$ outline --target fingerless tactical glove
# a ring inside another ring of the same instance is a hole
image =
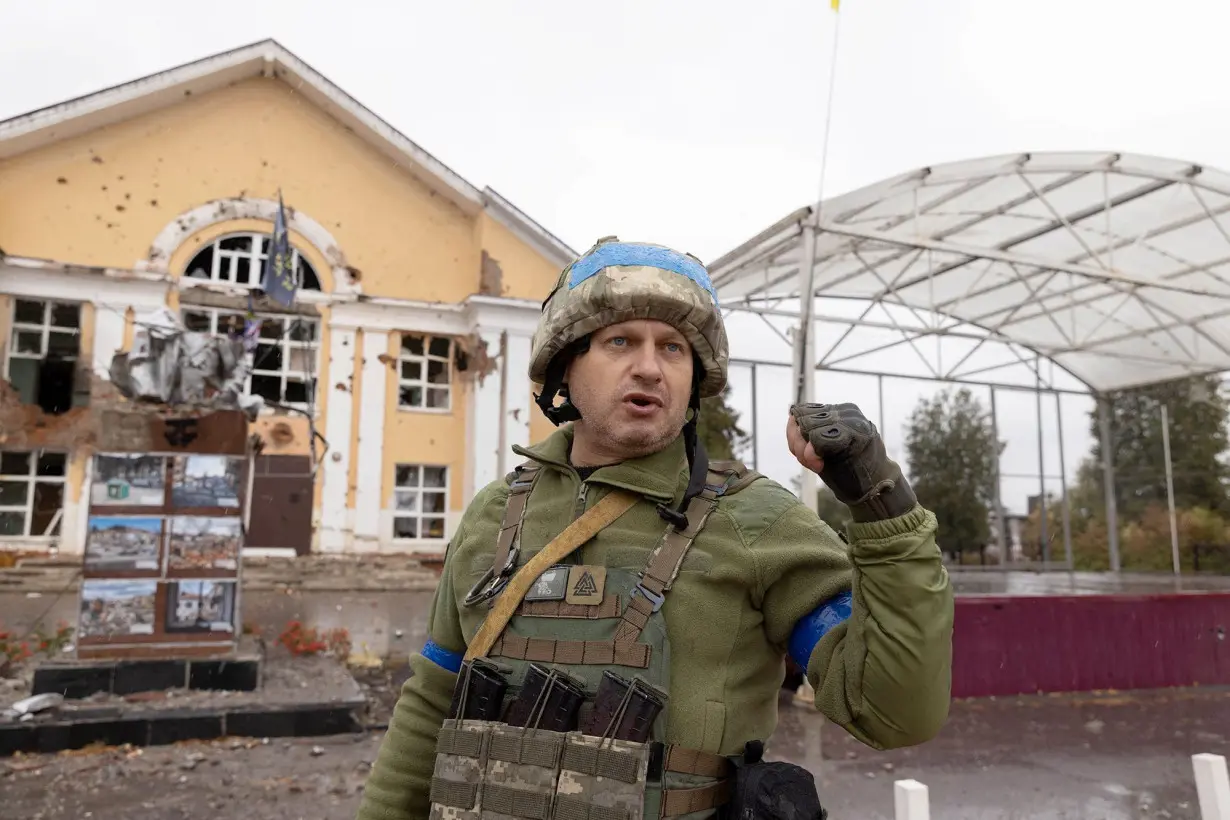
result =
[[[854,404],[800,404],[790,408],[802,434],[825,464],[819,476],[841,502],[848,506],[855,521],[862,522],[894,518],[909,512],[918,503],[915,494],[896,463],[888,457],[881,436],[875,427]]]

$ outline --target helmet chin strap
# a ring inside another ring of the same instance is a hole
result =
[[[575,356],[588,350],[589,340],[588,335],[562,351],[553,358],[547,368],[542,393],[534,396],[535,402],[550,422],[555,426],[582,419],[580,412],[571,402],[564,382],[567,366]],[[560,406],[556,407],[553,402],[558,394],[565,399]]]
[[[580,412],[571,402],[568,395],[567,389],[563,384],[565,365],[561,362],[562,357],[557,357],[548,368],[542,393],[535,396],[535,401],[549,421],[556,426],[568,422],[580,420],[581,416]],[[565,401],[556,408],[554,401],[557,395],[562,395]]]

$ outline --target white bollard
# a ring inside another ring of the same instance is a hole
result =
[[[1230,820],[1230,774],[1227,769],[1227,762],[1224,756],[1212,754],[1197,754],[1192,756],[1192,760],[1202,820]]]
[[[894,785],[895,820],[930,820],[929,810],[928,789],[924,784],[912,779],[897,780]]]

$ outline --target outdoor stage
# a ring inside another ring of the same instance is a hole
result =
[[[1076,691],[1144,689],[1181,686],[1230,685],[1230,577],[1208,576],[1176,579],[1167,575],[957,570],[952,575],[958,596],[954,629],[953,696],[970,697]]]

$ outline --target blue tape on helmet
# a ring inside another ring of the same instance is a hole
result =
[[[814,648],[824,636],[834,628],[850,618],[852,611],[852,596],[849,591],[845,591],[825,602],[797,623],[790,637],[788,648],[791,659],[803,669],[807,669]]]
[[[706,269],[696,260],[684,254],[665,248],[645,245],[622,243],[608,243],[597,247],[593,252],[575,262],[569,271],[568,286],[570,290],[609,266],[647,266],[675,272],[693,281],[710,295],[715,305],[719,305],[718,297]]]
[[[462,654],[448,650],[431,640],[427,640],[420,654],[437,665],[455,674],[459,672],[463,658]]]

